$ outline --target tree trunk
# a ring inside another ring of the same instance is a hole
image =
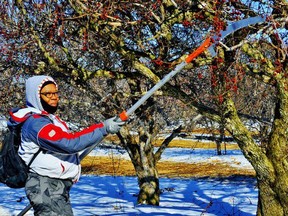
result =
[[[141,164],[136,164],[134,165],[136,169],[140,191],[138,197],[138,204],[146,204],[159,206],[160,200],[160,191],[159,186],[158,171],[157,171],[153,152],[153,148],[151,144],[150,136],[147,132],[141,131],[140,130],[139,142],[140,158]]]
[[[160,200],[160,191],[158,173],[156,166],[156,162],[154,157],[153,148],[152,143],[151,145],[150,135],[146,132],[139,130],[139,142],[130,138],[129,143],[126,143],[126,149],[130,157],[137,175],[139,187],[140,189],[137,200],[138,204],[145,204],[159,206]]]
[[[216,139],[216,143],[217,155],[222,155],[221,148],[221,140],[217,138]]]
[[[287,154],[288,150],[287,145],[287,119],[285,116],[287,112],[282,103],[277,107],[272,131],[271,132],[268,147],[265,152],[253,139],[251,134],[243,124],[237,115],[237,114],[234,104],[231,100],[226,100],[226,124],[227,128],[237,142],[244,155],[255,169],[259,191],[258,202],[257,216],[283,216],[288,215],[288,169]],[[278,108],[282,106],[282,109]]]
[[[144,151],[141,147],[136,149],[141,150],[138,152],[140,153],[135,155],[143,155],[137,158],[134,157],[132,160],[134,167],[136,171],[136,174],[138,178],[138,182],[140,190],[138,196],[137,203],[140,204],[145,204],[159,206],[160,200],[160,192],[159,183],[158,172],[156,166],[154,162],[155,161],[153,156],[150,151]],[[142,154],[145,153],[145,155]]]
[[[140,204],[145,204],[159,206],[160,201],[160,197],[159,180],[157,175],[155,176],[150,176],[144,177],[142,178],[138,177],[138,180],[140,190],[137,201],[139,205]],[[143,174],[141,173],[137,173],[138,176],[140,175],[143,176]]]
[[[288,150],[287,145],[287,125],[286,118],[282,118],[286,115],[285,109],[281,109],[282,114],[276,110],[275,119],[273,129],[271,133],[271,137],[267,150],[267,156],[271,162],[275,171],[275,179],[269,179],[271,183],[264,179],[258,179],[259,194],[258,207],[258,216],[281,216],[288,215],[288,169],[287,154]]]
[[[287,194],[285,195],[286,197],[279,197],[279,195],[272,184],[271,186],[267,180],[268,179],[259,180],[258,178],[258,187],[259,191],[258,196],[258,201],[257,216],[282,216],[287,215],[287,208],[288,206],[283,206],[281,203],[283,199],[287,199]]]
[[[275,177],[272,179],[267,178],[271,181],[268,182],[264,179],[258,179],[259,193],[258,216],[283,216],[288,215],[288,164],[287,157],[288,149],[287,145],[288,137],[287,127],[288,123],[288,94],[286,88],[279,88],[278,99],[275,108],[274,120],[272,130],[270,136],[269,142],[267,148],[266,154],[272,165],[274,169]],[[286,80],[283,80],[283,83],[279,82],[281,86],[286,86]]]

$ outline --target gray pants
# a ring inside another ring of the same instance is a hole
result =
[[[34,216],[59,216],[61,215],[66,216],[73,216],[72,208],[70,202],[69,192],[72,185],[72,181],[68,180],[56,179],[43,176],[33,173],[29,173],[28,178],[26,182],[25,188],[26,194],[34,210]]]

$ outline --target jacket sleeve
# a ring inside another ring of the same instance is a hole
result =
[[[30,140],[38,144],[42,148],[47,150],[56,152],[61,153],[71,154],[76,153],[85,149],[96,143],[101,141],[107,134],[106,130],[103,123],[95,124],[78,132],[71,133],[64,131],[59,127],[51,123],[51,121],[47,118],[43,117],[37,118],[33,117],[27,120],[26,129],[25,131],[22,128],[22,133],[25,132],[26,131],[26,137],[29,136]]]

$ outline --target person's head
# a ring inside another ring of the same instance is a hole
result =
[[[41,76],[34,76],[30,78],[26,81],[26,103],[27,107],[33,107],[40,110],[41,111],[45,111],[52,114],[56,112],[58,105],[59,100],[58,93],[58,88],[57,84],[52,77],[40,75]]]

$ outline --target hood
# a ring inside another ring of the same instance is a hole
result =
[[[31,107],[37,109],[41,111],[45,111],[44,110],[41,103],[40,96],[40,91],[44,83],[48,81],[52,81],[57,87],[57,85],[53,78],[49,76],[41,75],[37,76],[34,76],[30,78],[26,81],[26,105],[28,108]]]

